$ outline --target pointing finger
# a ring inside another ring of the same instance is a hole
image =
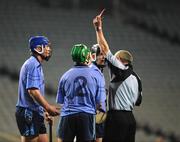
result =
[[[105,7],[98,16],[101,17],[103,14],[105,10]]]

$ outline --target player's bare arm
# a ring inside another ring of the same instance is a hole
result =
[[[48,115],[55,116],[59,115],[59,109],[58,108],[54,106],[49,104],[46,100],[41,94],[39,90],[35,88],[31,88],[33,89],[28,89],[28,92],[33,98],[34,99],[42,106],[43,106],[43,108],[50,114]]]

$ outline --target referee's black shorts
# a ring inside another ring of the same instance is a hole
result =
[[[105,124],[105,132],[103,142],[135,142],[136,124],[136,122],[133,114],[132,111],[128,111],[114,110],[110,110],[112,111],[108,111],[108,112]]]

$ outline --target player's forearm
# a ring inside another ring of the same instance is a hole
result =
[[[102,28],[98,28],[98,30],[96,30],[96,35],[98,44],[99,44],[102,51],[105,55],[107,54],[109,50],[109,46],[105,38],[103,33]]]
[[[28,92],[32,97],[34,99],[46,110],[48,110],[50,106],[49,104],[44,97],[43,97],[38,89],[29,89]]]

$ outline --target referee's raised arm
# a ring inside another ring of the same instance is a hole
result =
[[[97,43],[99,44],[101,51],[105,56],[107,60],[113,64],[115,66],[123,70],[127,69],[128,67],[125,66],[120,59],[117,58],[117,56],[113,55],[110,50],[109,46],[104,36],[102,25],[102,18],[103,20],[102,16],[105,10],[106,9],[103,9],[100,14],[96,16],[93,20],[93,24],[96,32]]]
[[[103,9],[100,14],[96,16],[93,20],[93,24],[96,32],[97,42],[99,44],[102,51],[105,55],[107,54],[110,49],[109,50],[109,46],[104,36],[104,35],[102,27],[102,16],[105,10],[106,9]]]

